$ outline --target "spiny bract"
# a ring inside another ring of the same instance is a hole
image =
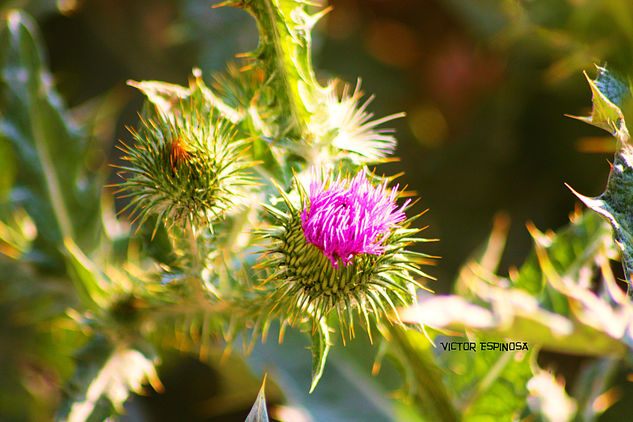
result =
[[[287,211],[267,205],[271,214],[276,217],[278,225],[268,230],[266,236],[274,240],[263,266],[269,268],[271,273],[265,285],[271,289],[264,302],[269,307],[267,315],[279,315],[286,324],[309,319],[315,324],[335,309],[342,324],[348,325],[353,334],[353,309],[359,312],[368,328],[370,318],[375,319],[386,316],[398,306],[412,303],[415,299],[415,287],[425,288],[412,278],[414,274],[429,278],[416,264],[433,257],[405,249],[410,243],[427,241],[414,235],[421,230],[408,228],[409,223],[418,216],[406,219],[404,212],[410,201],[398,208],[395,201],[398,194],[397,187],[388,190],[384,182],[375,187],[368,179],[363,169],[353,178],[336,177],[319,178],[313,171],[309,195],[299,181],[295,180],[300,200],[298,204],[282,192]]]
[[[181,224],[188,221],[197,226],[209,226],[229,209],[239,205],[249,185],[254,183],[252,176],[246,170],[255,164],[245,158],[244,152],[248,146],[248,140],[235,140],[236,131],[232,123],[220,117],[213,116],[213,111],[203,115],[189,110],[181,103],[181,112],[177,117],[167,116],[155,108],[151,108],[141,123],[139,131],[130,130],[136,142],[129,146],[125,144],[120,148],[126,155],[122,158],[130,163],[121,167],[120,175],[126,180],[120,184],[119,192],[130,198],[128,206],[142,223],[152,214],[158,215],[157,225],[164,222],[168,225]]]

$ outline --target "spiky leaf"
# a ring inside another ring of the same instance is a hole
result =
[[[200,69],[194,69],[193,74],[188,87],[157,81],[128,81],[128,84],[140,90],[157,109],[166,116],[170,116],[175,117],[181,113],[177,105],[184,102],[188,102],[192,110],[201,115],[207,114],[213,109],[217,110],[222,117],[233,123],[237,123],[243,116],[237,111],[228,106],[209,89],[203,82]]]
[[[542,233],[531,224],[528,224],[528,228],[535,242],[539,242],[546,251],[558,272],[573,279],[578,279],[579,275],[587,266],[591,266],[600,247],[604,245],[606,237],[610,235],[609,227],[602,218],[593,213],[584,212],[574,215],[570,223],[556,232]],[[512,286],[526,291],[539,299],[541,303],[546,309],[562,313],[567,308],[565,298],[560,295],[555,295],[551,288],[548,288],[548,283],[540,265],[536,251],[532,251],[518,271],[512,278]]]
[[[624,355],[631,349],[631,333],[627,326],[633,316],[633,307],[621,297],[622,293],[616,285],[608,267],[604,265],[611,244],[610,237],[596,218],[590,215],[576,216],[570,226],[563,228],[559,234],[551,233],[546,235],[531,227],[531,233],[534,239],[534,263],[531,259],[510,279],[498,277],[484,271],[479,263],[471,262],[460,274],[459,284],[470,291],[473,297],[469,300],[453,295],[429,298],[401,313],[403,320],[421,323],[438,328],[465,329],[486,337],[501,339],[507,338],[526,341],[531,345],[538,344],[547,349],[596,356]],[[591,290],[587,279],[594,271],[601,275],[606,293],[599,296]],[[534,291],[526,292],[526,287],[531,288],[541,286]]]
[[[633,295],[633,146],[621,107],[631,99],[631,91],[626,89],[626,85],[613,77],[606,69],[600,68],[600,73],[597,79],[593,81],[588,78],[593,95],[593,111],[591,116],[582,120],[607,130],[618,138],[618,147],[604,193],[597,197],[591,198],[579,194],[572,190],[587,206],[605,218],[612,225],[616,242],[622,251],[622,259],[629,286],[629,294]]]
[[[623,116],[621,108],[623,102],[630,93],[626,91],[626,86],[620,81],[614,78],[606,68],[598,67],[599,74],[597,78],[593,81],[585,72],[585,76],[591,88],[593,106],[591,115],[585,117],[569,116],[601,128],[615,134],[619,129]]]
[[[246,422],[268,422],[269,420],[267,411],[266,407],[265,390],[265,386],[266,378],[264,378],[262,385],[255,401],[245,421]]]

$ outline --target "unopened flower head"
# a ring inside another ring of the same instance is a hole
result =
[[[272,289],[266,301],[270,306],[269,313],[276,314],[289,323],[307,318],[315,323],[335,309],[343,324],[353,324],[352,311],[356,309],[368,326],[370,317],[374,319],[396,310],[394,306],[411,304],[415,299],[415,287],[424,287],[412,278],[414,274],[428,277],[417,265],[421,260],[431,256],[406,250],[406,245],[425,240],[414,235],[420,230],[407,227],[415,217],[406,219],[405,210],[411,201],[405,201],[399,208],[396,202],[398,194],[397,187],[389,189],[385,181],[374,185],[362,170],[352,178],[313,175],[309,185],[309,192],[297,181],[300,203],[293,201],[282,192],[288,211],[283,211],[275,207],[267,207],[280,223],[268,231],[268,237],[275,239],[265,265],[270,271],[267,284]]]
[[[157,224],[164,222],[170,224],[189,221],[197,225],[208,225],[221,216],[230,208],[240,203],[246,191],[246,186],[254,184],[253,177],[245,170],[253,165],[245,156],[246,141],[235,139],[235,129],[231,123],[210,113],[204,115],[190,112],[183,104],[178,118],[169,117],[158,110],[152,110],[143,118],[138,131],[131,131],[136,142],[129,146],[124,143],[121,148],[126,155],[122,158],[128,162],[120,174],[126,180],[120,185],[120,192],[130,199],[129,207],[140,220],[140,224],[153,214],[157,216]]]
[[[397,186],[388,191],[386,181],[375,188],[368,180],[364,172],[360,172],[351,181],[340,177],[335,180],[321,180],[314,176],[310,185],[308,202],[301,213],[302,227],[305,237],[309,243],[318,247],[331,261],[334,267],[339,268],[338,260],[342,261],[346,267],[354,256],[361,254],[379,255],[385,251],[384,241],[395,226],[406,218],[404,210],[410,202],[408,201],[398,209],[396,204]]]

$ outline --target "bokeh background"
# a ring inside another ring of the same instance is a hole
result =
[[[564,113],[581,114],[590,107],[590,93],[581,71],[595,74],[594,64],[607,64],[625,74],[631,69],[633,38],[633,6],[626,0],[549,0],[545,1],[471,0],[332,0],[333,11],[320,23],[315,33],[314,62],[321,79],[336,77],[354,85],[360,77],[364,93],[376,95],[370,107],[377,117],[405,110],[408,116],[391,123],[398,135],[400,163],[381,166],[377,171],[392,174],[405,171],[399,182],[420,194],[419,210],[430,208],[419,224],[428,225],[427,236],[441,239],[439,243],[425,246],[442,258],[431,272],[439,279],[433,288],[446,293],[461,263],[478,246],[489,232],[495,212],[506,211],[513,220],[503,267],[520,264],[531,244],[524,223],[531,220],[541,229],[563,226],[576,201],[564,185],[565,181],[588,196],[601,192],[608,170],[607,160],[609,144],[594,140],[603,133],[565,117]],[[238,61],[234,55],[253,49],[258,41],[254,20],[243,11],[227,7],[213,9],[211,0],[59,0],[55,1],[12,2],[24,6],[39,18],[57,86],[71,107],[94,120],[93,134],[104,147],[95,162],[116,162],[114,141],[129,138],[124,126],[134,126],[143,97],[124,82],[150,79],[185,84],[193,67],[200,67],[206,76],[223,69],[227,61]]]
[[[399,181],[421,196],[416,211],[429,210],[418,222],[429,226],[425,234],[441,241],[424,245],[426,251],[442,258],[428,272],[438,278],[429,286],[438,292],[449,292],[459,267],[487,237],[496,213],[505,212],[512,221],[500,272],[521,264],[531,246],[525,223],[531,221],[542,230],[564,226],[577,203],[564,183],[589,196],[600,194],[606,182],[613,145],[601,131],[563,116],[588,112],[591,94],[582,71],[595,75],[594,64],[606,64],[622,74],[633,74],[633,2],[620,0],[330,0],[333,10],[317,27],[314,36],[314,63],[322,80],[337,77],[354,85],[360,77],[364,93],[376,95],[369,108],[377,117],[405,110],[408,116],[393,122],[399,142],[396,154],[401,161],[380,166],[377,171],[389,174],[404,172]],[[143,100],[140,94],[126,84],[126,80],[160,80],[185,85],[193,67],[199,67],[208,79],[237,54],[256,48],[257,33],[254,20],[243,11],[226,7],[213,9],[211,0],[13,0],[0,6],[25,8],[38,20],[57,88],[80,121],[87,121],[92,140],[101,146],[86,165],[95,166],[118,161],[114,147],[117,139],[130,139],[125,127],[135,125]],[[232,367],[223,375],[197,366],[197,360],[180,358],[162,374],[175,380],[171,391],[181,391],[203,377],[212,384],[217,377],[231,376]],[[240,408],[231,419],[229,409],[221,420],[240,420]],[[170,420],[166,409],[151,418]]]

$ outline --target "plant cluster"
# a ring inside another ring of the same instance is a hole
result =
[[[595,199],[576,194],[592,210],[573,214],[570,225],[554,235],[529,226],[535,249],[522,267],[505,276],[495,274],[503,247],[505,224],[499,219],[483,252],[461,270],[454,295],[430,295],[425,268],[435,257],[413,250],[423,239],[409,201],[391,176],[378,176],[370,167],[388,160],[397,143],[384,124],[402,114],[374,119],[357,85],[354,90],[335,80],[320,85],[311,65],[311,28],[329,9],[318,9],[304,0],[229,0],[222,5],[243,8],[256,18],[261,40],[239,70],[232,64],[208,86],[196,68],[186,87],[155,81],[129,82],[147,98],[137,126],[121,144],[120,183],[103,190],[104,174],[87,172],[81,163],[91,149],[72,124],[50,83],[33,22],[24,12],[9,11],[0,30],[2,165],[5,169],[0,185],[0,272],[11,275],[0,290],[32,333],[47,332],[46,338],[33,334],[34,362],[58,362],[50,376],[64,385],[63,398],[50,396],[28,416],[43,419],[56,408],[59,421],[105,420],[122,412],[129,395],[148,385],[158,392],[163,388],[156,369],[163,353],[173,347],[194,351],[204,361],[215,347],[229,348],[241,338],[247,349],[278,326],[281,341],[287,328],[309,336],[312,354],[311,379],[302,392],[316,393],[337,331],[345,342],[354,338],[356,323],[379,345],[373,371],[377,373],[385,355],[402,371],[403,390],[389,405],[401,409],[375,418],[435,421],[484,420],[590,420],[597,417],[617,371],[630,367],[633,347],[633,203],[633,148],[626,124],[632,87],[601,67],[595,80],[588,79],[593,95],[593,113],[582,120],[609,131],[619,143],[605,192]],[[536,360],[541,350],[593,356],[571,394]],[[46,386],[26,381],[22,371],[7,367],[6,376],[30,387],[18,393],[46,397]],[[246,421],[268,421],[263,387]],[[619,287],[610,262],[621,258],[628,295]],[[111,194],[128,204],[120,212],[131,217],[128,225],[114,216]],[[461,351],[447,344],[455,341],[469,345]]]

